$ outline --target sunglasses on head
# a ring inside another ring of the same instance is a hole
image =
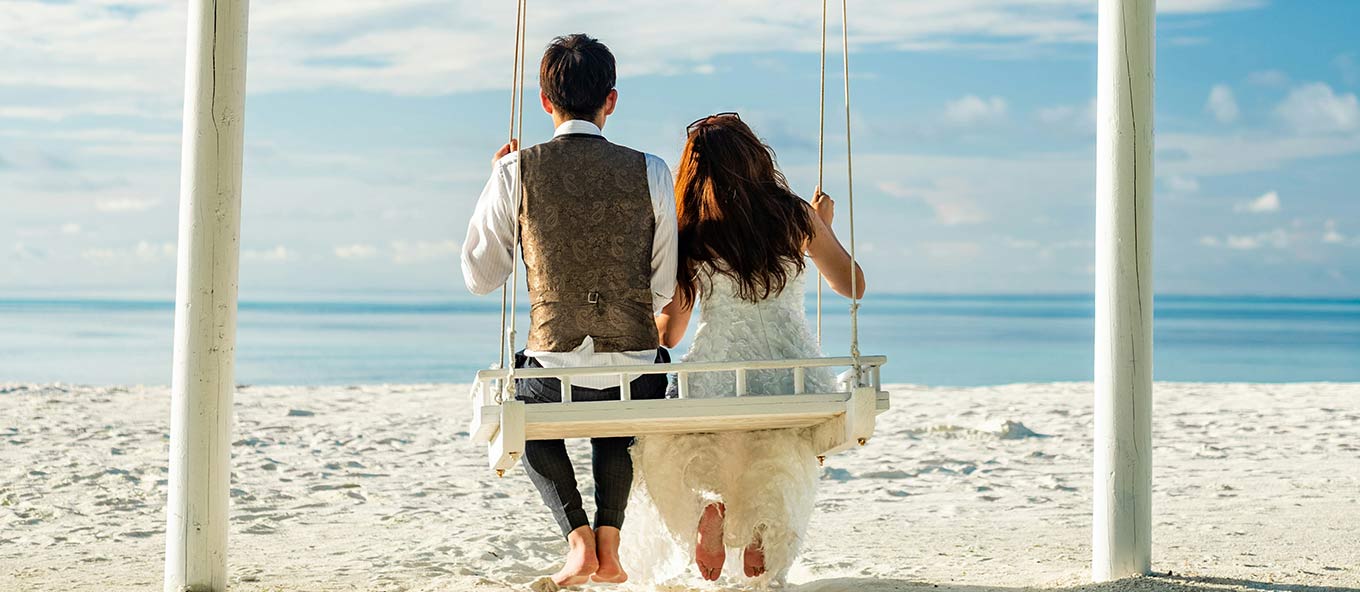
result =
[[[735,118],[740,122],[740,115],[736,112],[724,112],[702,117],[694,121],[687,126],[687,135],[692,135],[700,127],[707,122],[714,119],[730,117]]]

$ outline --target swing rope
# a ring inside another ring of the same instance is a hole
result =
[[[827,0],[823,0],[821,18],[820,63],[819,125],[818,146],[817,190],[823,192],[825,128],[826,79],[827,33]],[[823,277],[819,268],[817,272],[816,309],[816,336],[819,353],[822,345],[822,305]]]
[[[515,189],[512,193],[513,217],[511,276],[502,287],[501,325],[504,329],[501,333],[500,367],[507,369],[507,378],[496,398],[498,403],[513,397],[515,390],[515,367],[511,351],[515,347],[517,319],[518,283],[519,213],[523,190],[523,161],[516,163],[517,176]],[[522,147],[523,111],[525,84],[525,56],[527,0],[518,0],[517,12],[511,99],[510,130],[510,141],[517,149]],[[507,366],[506,362],[508,355],[511,363]],[[507,298],[510,306],[507,312]]]
[[[845,128],[847,167],[847,201],[849,212],[849,252],[851,260],[851,303],[850,307],[851,337],[850,353],[855,362],[855,372],[859,373],[858,311],[860,305],[857,287],[858,279],[856,256],[852,150],[851,143],[851,114],[848,39],[848,0],[841,0],[843,65],[846,127]],[[824,160],[826,99],[827,13],[829,0],[822,0],[820,63],[819,129],[818,146],[818,188],[822,189],[824,178]],[[819,269],[817,287],[817,340],[820,348],[822,338],[822,275]]]
[[[515,119],[518,87],[520,78],[519,73],[519,47],[521,43],[521,22],[523,15],[517,10],[517,19],[515,25],[515,38],[512,74],[512,90],[510,99],[508,143],[515,141]],[[500,344],[499,353],[498,368],[505,368],[507,355],[506,322],[508,299],[507,289],[509,284],[502,285],[501,294]]]
[[[841,0],[842,16],[842,39],[845,107],[847,173],[847,200],[849,212],[849,237],[851,264],[850,288],[852,296],[852,302],[850,308],[851,332],[851,342],[850,353],[854,361],[854,368],[858,385],[860,369],[860,355],[858,333],[858,312],[860,306],[858,288],[858,269],[856,259],[855,216],[853,186],[853,154],[851,144],[851,112],[850,77],[848,42],[848,0]]]

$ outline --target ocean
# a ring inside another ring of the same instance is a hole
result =
[[[328,385],[386,383],[469,383],[475,371],[495,362],[500,299],[423,294],[315,298],[308,300],[244,300],[239,307],[236,378],[239,384]],[[872,295],[863,303],[860,318],[861,352],[889,356],[882,376],[886,382],[947,386],[1092,380],[1094,303],[1089,295]],[[1163,294],[1155,299],[1155,379],[1163,381],[1224,382],[1360,381],[1360,299],[1177,296]],[[174,303],[165,299],[0,297],[0,382],[57,382],[81,384],[166,384],[170,383]],[[828,297],[824,307],[823,349],[829,355],[848,354],[848,301]],[[809,298],[809,319],[815,302]]]

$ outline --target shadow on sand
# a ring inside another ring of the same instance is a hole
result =
[[[942,584],[896,579],[858,578],[838,578],[819,580],[788,587],[793,592],[1039,592],[1223,592],[1246,591],[1295,592],[1360,592],[1360,588],[1307,585],[1211,577],[1191,577],[1163,574],[1156,574],[1151,576],[1126,579],[1112,582],[1057,588],[1023,588]]]

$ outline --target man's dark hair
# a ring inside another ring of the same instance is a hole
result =
[[[540,87],[559,114],[575,119],[593,119],[603,107],[616,81],[615,58],[607,47],[596,39],[580,33],[556,37],[544,52],[540,69]]]

